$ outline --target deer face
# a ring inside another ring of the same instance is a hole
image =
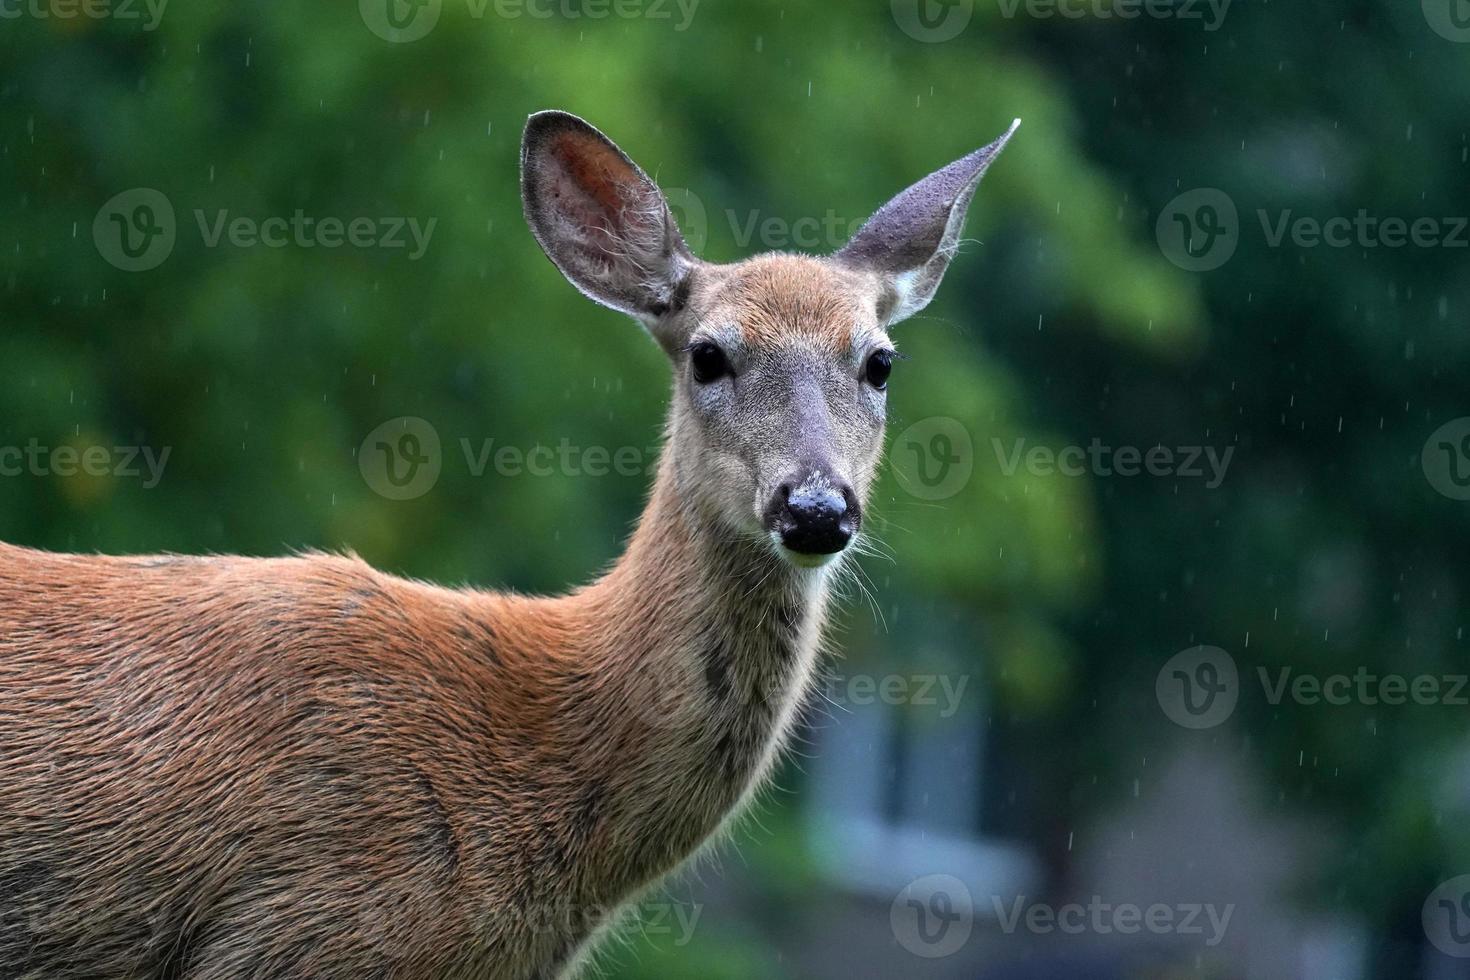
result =
[[[822,566],[845,550],[861,527],[863,508],[881,454],[888,380],[896,353],[887,329],[929,303],[957,247],[967,207],[981,176],[1012,133],[916,183],[880,209],[843,250],[828,258],[770,254],[727,266],[701,262],[686,247],[662,193],[620,149],[586,122],[563,112],[533,114],[523,141],[523,198],[528,222],[552,262],[589,298],[639,319],[669,355],[676,371],[667,460],[678,496],[703,517],[746,536],[767,540],[775,552],[796,566]]]

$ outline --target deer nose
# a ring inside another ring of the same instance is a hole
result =
[[[773,515],[772,527],[780,536],[782,544],[791,551],[808,555],[829,555],[843,550],[850,541],[860,522],[860,506],[850,486],[822,474],[814,474],[798,482],[789,480],[779,487],[772,507]]]

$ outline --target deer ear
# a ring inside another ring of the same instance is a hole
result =
[[[892,323],[917,313],[930,302],[957,248],[970,202],[983,174],[1021,124],[1018,118],[1007,132],[992,143],[960,159],[910,186],[880,208],[834,258],[843,265],[877,274],[884,280],[889,299],[885,320]]]
[[[680,305],[687,277],[696,262],[683,240],[661,190],[614,143],[585,121],[564,111],[540,111],[529,118],[522,142],[522,197],[527,222],[548,257],[579,290],[597,302],[637,317],[652,329],[658,320]]]

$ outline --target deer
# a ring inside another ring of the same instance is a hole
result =
[[[883,450],[888,381],[897,353],[888,330],[928,305],[955,253],[977,184],[1019,126],[898,193],[831,256],[769,252],[724,266],[695,258],[658,186],[618,146],[582,118],[554,109],[530,115],[521,142],[521,191],[526,222],[553,265],[590,300],[637,319],[670,359],[673,389],[652,488],[622,556],[593,583],[556,597],[438,586],[385,574],[349,553],[304,552],[285,557],[63,555],[0,543],[0,976],[17,980],[238,980],[244,978],[551,980],[579,975],[593,962],[615,916],[718,839],[769,777],[819,672],[833,576],[851,557]]]

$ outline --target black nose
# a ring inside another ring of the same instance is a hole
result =
[[[824,555],[839,552],[849,543],[860,521],[860,507],[850,486],[818,475],[799,482],[786,482],[779,487],[772,508],[772,527],[780,534],[783,545],[794,552],[811,555]]]

